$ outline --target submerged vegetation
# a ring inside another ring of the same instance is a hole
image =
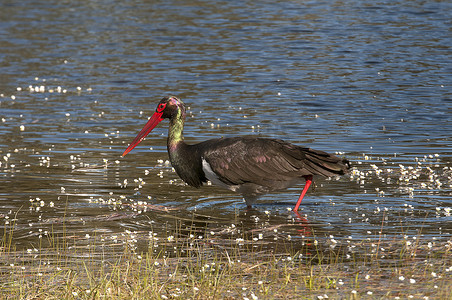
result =
[[[394,299],[450,299],[452,295],[452,242],[442,238],[428,239],[420,235],[407,237],[401,228],[400,237],[384,238],[385,227],[375,239],[336,238],[332,236],[316,237],[314,229],[298,223],[300,235],[296,237],[281,237],[279,228],[274,226],[257,231],[234,225],[213,229],[206,226],[202,227],[175,219],[174,230],[168,231],[164,237],[154,232],[132,231],[127,230],[121,234],[78,234],[43,232],[39,244],[27,249],[21,250],[15,248],[14,220],[10,220],[5,228],[1,243],[0,268],[0,287],[2,294],[11,299],[175,299],[322,299],[330,298],[365,299],[389,298]]]

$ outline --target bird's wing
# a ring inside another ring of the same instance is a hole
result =
[[[331,170],[340,159],[327,153],[297,146],[280,140],[246,137],[240,138],[232,138],[216,140],[213,142],[207,141],[201,152],[202,157],[208,162],[213,172],[217,174],[218,178],[225,183],[231,185],[243,184],[249,182],[265,186],[274,181],[288,181],[305,176],[318,174],[326,176],[331,176],[335,174]]]

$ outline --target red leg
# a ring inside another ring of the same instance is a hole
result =
[[[302,200],[306,193],[312,182],[313,176],[311,175],[307,176],[305,176],[305,178],[306,182],[301,194],[293,210],[293,211],[297,212],[301,203]]]

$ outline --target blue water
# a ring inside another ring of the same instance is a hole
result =
[[[95,218],[88,224],[74,223],[72,230],[83,233],[88,227],[104,232],[121,232],[127,229],[148,230],[149,219],[164,223],[169,221],[165,213],[152,210],[121,221],[95,221],[96,215],[130,212],[137,201],[176,208],[171,214],[179,216],[196,211],[223,224],[233,219],[244,222],[252,215],[270,211],[270,224],[285,223],[290,214],[285,208],[293,206],[301,187],[264,197],[253,213],[246,212],[239,196],[210,186],[199,190],[184,186],[169,166],[158,162],[166,159],[166,123],[162,123],[145,141],[125,158],[119,156],[143,125],[161,97],[171,94],[180,97],[190,108],[185,133],[187,142],[197,142],[221,136],[256,135],[281,139],[346,156],[365,177],[364,182],[346,176],[337,181],[319,180],[317,189],[308,193],[301,211],[320,233],[363,236],[371,228],[380,228],[385,206],[389,227],[404,221],[412,229],[447,237],[452,233],[451,218],[447,211],[452,205],[452,139],[452,38],[452,4],[447,1],[223,1],[124,1],[117,3],[110,1],[2,1],[0,13],[0,167],[0,214],[4,216],[18,214],[17,229],[24,234],[24,245],[35,237],[27,226],[34,221],[33,231],[46,226],[43,220],[62,217],[67,208],[71,217]],[[400,165],[420,167],[419,176],[405,181]],[[379,175],[371,172],[373,164],[386,171]],[[146,181],[141,187],[133,179]],[[115,206],[114,201],[128,204]]]

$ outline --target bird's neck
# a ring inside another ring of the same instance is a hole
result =
[[[207,181],[202,169],[201,157],[198,153],[196,145],[187,145],[184,141],[183,132],[185,117],[185,110],[182,106],[170,120],[170,124],[167,143],[167,147],[170,161],[172,166],[181,179],[191,186],[197,187],[201,186],[203,182]]]
[[[191,178],[196,178],[195,170],[193,167],[193,160],[190,156],[189,150],[187,152],[188,145],[184,141],[183,132],[185,117],[185,110],[178,110],[176,115],[171,118],[170,123],[167,142],[167,148],[170,161],[172,166],[175,170],[178,175],[186,182],[190,182]]]
[[[177,114],[170,119],[170,124],[168,134],[167,145],[168,151],[170,154],[176,152],[177,152],[177,150],[184,142],[183,132],[185,120],[185,110],[181,109],[177,110]]]

